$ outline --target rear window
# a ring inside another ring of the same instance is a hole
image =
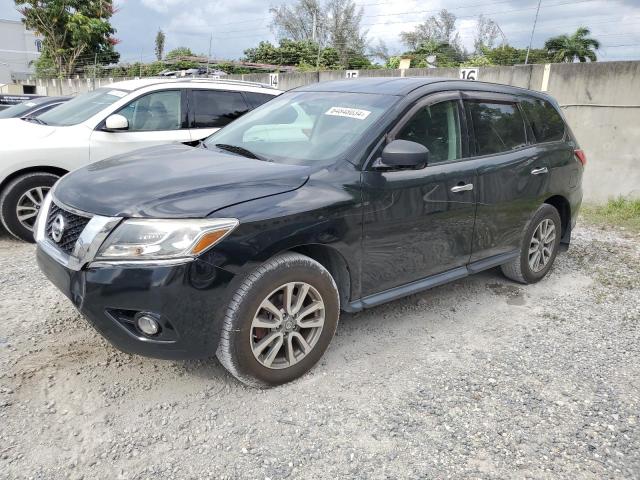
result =
[[[521,104],[532,128],[537,143],[542,143],[563,140],[565,133],[565,125],[563,119],[557,111],[549,102],[539,99],[524,99]]]
[[[477,101],[466,101],[467,107],[471,115],[475,132],[476,150],[476,155],[487,155],[507,152],[526,145],[525,123],[522,116],[516,104],[512,103]]]
[[[192,128],[221,128],[242,115],[248,111],[248,107],[241,93],[215,90],[192,90],[193,116]]]
[[[274,95],[270,95],[252,92],[244,92],[245,97],[252,108],[256,108],[274,98]]]

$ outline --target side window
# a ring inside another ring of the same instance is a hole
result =
[[[455,160],[462,157],[461,136],[458,100],[450,100],[426,106],[420,109],[402,128],[396,136],[396,139],[400,139],[417,142],[427,147],[430,153],[430,163],[435,163]]]
[[[177,90],[161,91],[148,94],[141,97],[128,104],[119,111],[117,113],[126,117],[129,123],[129,127],[128,131],[156,131],[177,130],[181,128],[181,92]]]
[[[542,143],[563,140],[565,133],[565,125],[563,119],[557,111],[549,102],[539,99],[524,99],[521,104],[534,133],[537,143]]]
[[[277,96],[251,92],[244,92],[245,97],[252,109],[256,108],[274,98]]]
[[[248,111],[248,107],[241,93],[215,90],[192,90],[192,109],[193,115],[192,128],[221,128]]]
[[[486,155],[506,152],[520,147],[526,144],[525,124],[519,109],[515,103],[507,103],[476,101],[467,101],[466,105],[470,112],[474,126],[477,155]]]

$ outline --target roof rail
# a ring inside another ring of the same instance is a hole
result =
[[[164,78],[171,81],[180,82],[192,82],[213,83],[234,84],[252,86],[263,88],[267,88],[274,89],[271,85],[263,83],[242,80],[230,79],[213,79],[209,78],[189,77],[188,78],[184,77],[175,78],[167,77],[157,77],[160,78]]]

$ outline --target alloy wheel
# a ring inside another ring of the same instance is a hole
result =
[[[272,369],[281,369],[290,367],[299,362],[311,352],[319,340],[325,321],[325,306],[322,297],[314,287],[304,282],[289,282],[272,291],[261,303],[252,321],[250,332],[251,348],[254,356],[262,366]]]
[[[544,269],[551,259],[555,247],[556,229],[553,221],[549,219],[544,219],[537,226],[531,239],[528,254],[528,258],[529,266],[532,271],[537,273]]]
[[[28,190],[20,196],[16,206],[16,212],[17,218],[21,225],[29,231],[33,231],[35,222],[41,206],[45,198],[51,187],[46,187],[36,187]]]

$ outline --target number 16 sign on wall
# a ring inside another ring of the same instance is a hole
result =
[[[460,79],[465,80],[478,80],[479,72],[479,68],[461,68],[460,71]]]

